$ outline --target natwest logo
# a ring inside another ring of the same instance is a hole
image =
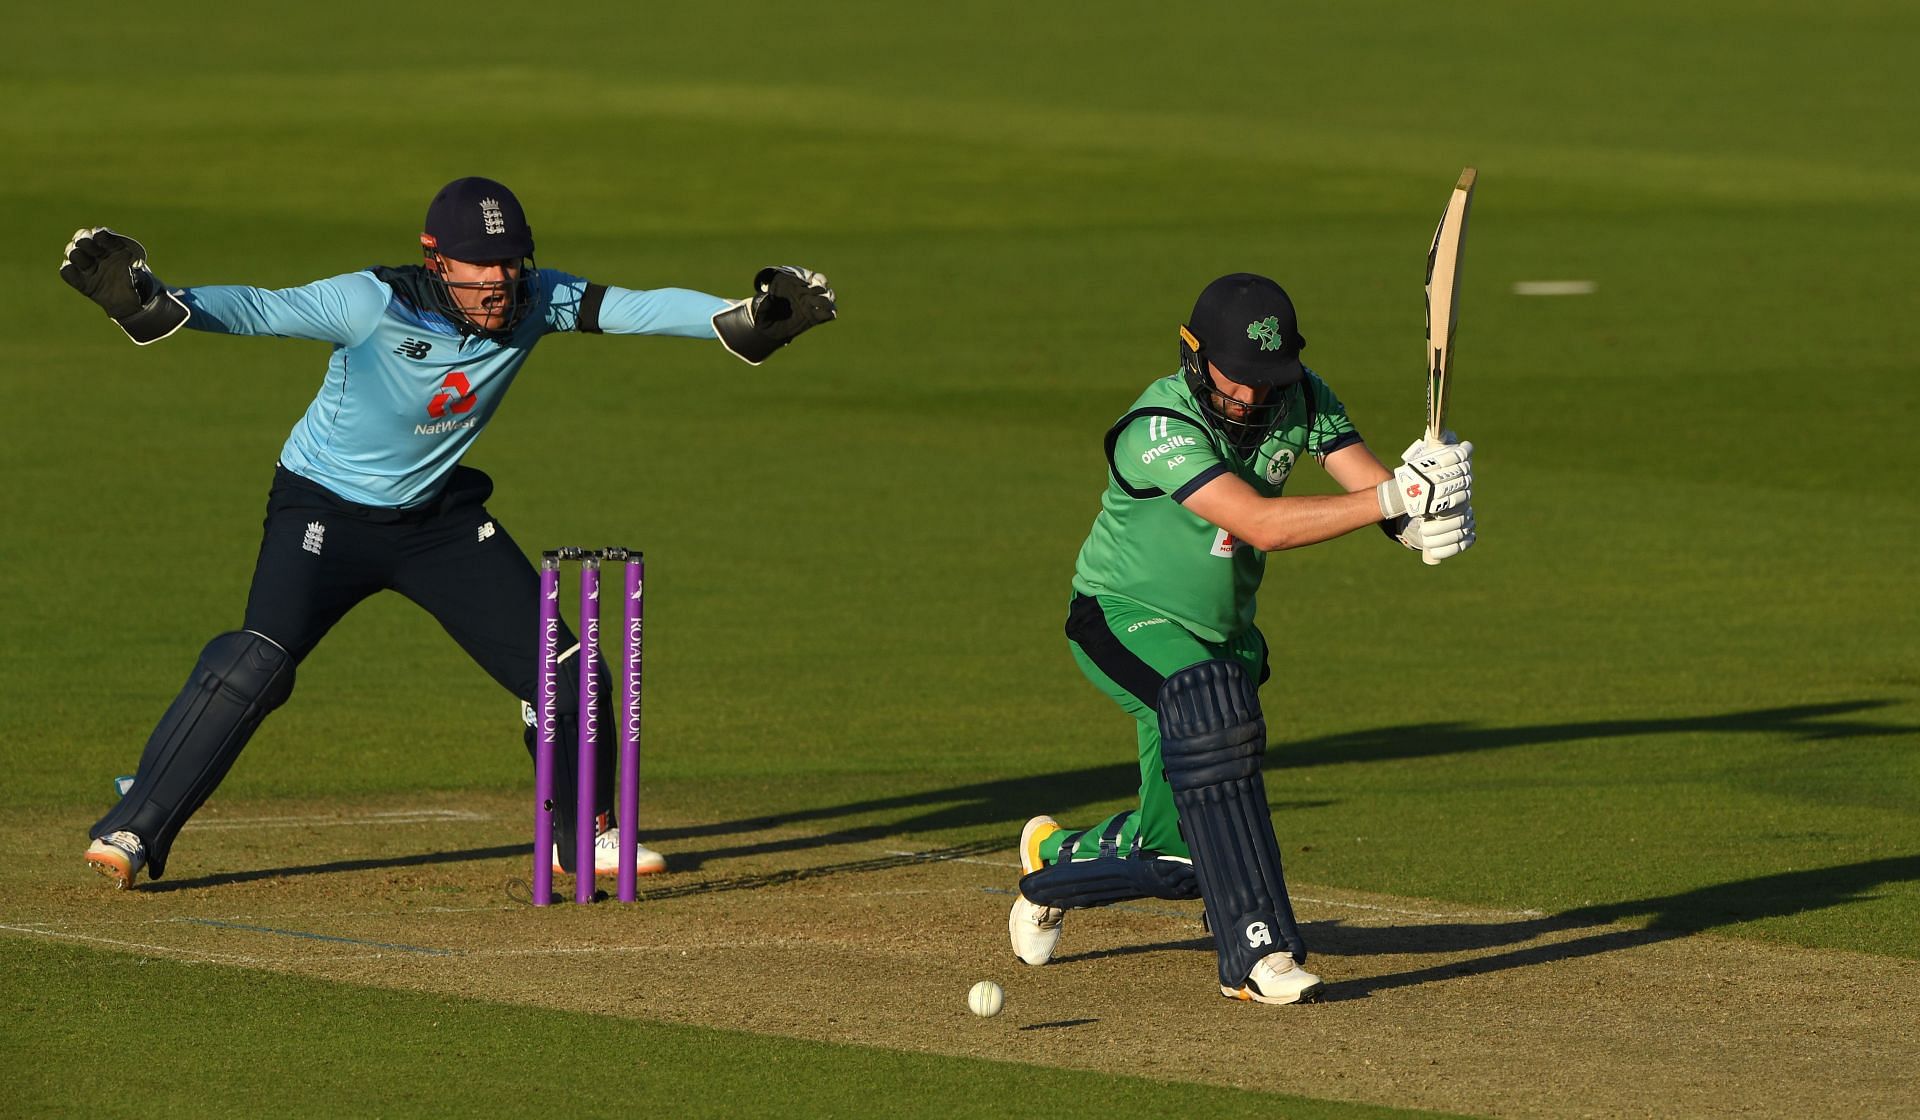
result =
[[[459,370],[448,374],[429,401],[427,411],[434,420],[444,418],[448,413],[463,414],[471,410],[475,403],[476,397],[465,374]]]

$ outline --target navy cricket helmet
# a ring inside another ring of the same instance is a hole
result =
[[[489,178],[471,176],[450,182],[436,194],[429,206],[420,240],[428,272],[440,282],[431,286],[441,301],[438,309],[463,330],[491,337],[507,337],[532,309],[535,240],[519,200],[506,186]],[[509,297],[503,326],[488,329],[475,322],[455,297],[453,289],[504,291]],[[516,267],[517,275],[492,281],[458,282],[446,280],[446,260],[475,264],[505,263]]]
[[[1250,453],[1289,412],[1305,372],[1299,356],[1305,345],[1290,296],[1272,279],[1249,273],[1234,273],[1213,281],[1200,293],[1188,322],[1180,330],[1181,359],[1187,382],[1204,414],[1242,454]],[[1256,389],[1252,402],[1236,401],[1216,387],[1209,373],[1210,365],[1230,381]]]

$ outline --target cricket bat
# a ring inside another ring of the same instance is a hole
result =
[[[1439,442],[1446,418],[1448,383],[1457,324],[1459,270],[1477,171],[1470,167],[1463,169],[1437,227],[1427,260],[1426,295],[1428,372],[1426,440],[1431,443]]]

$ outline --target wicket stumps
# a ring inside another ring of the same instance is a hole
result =
[[[559,603],[561,565],[568,561],[580,563],[577,744],[575,803],[575,903],[593,902],[595,891],[594,855],[597,769],[601,716],[600,574],[603,562],[625,565],[625,591],[621,615],[624,650],[620,680],[620,748],[615,819],[619,828],[618,899],[628,903],[637,900],[638,798],[642,699],[644,558],[639,550],[564,548],[543,552],[540,571],[539,662],[535,761],[536,777],[532,902],[539,907],[551,903],[554,855],[555,753],[560,747],[558,700],[561,625]]]

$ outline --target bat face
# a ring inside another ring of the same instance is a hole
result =
[[[1465,167],[1456,183],[1435,234],[1428,258],[1426,282],[1428,393],[1427,440],[1436,442],[1444,428],[1447,400],[1447,379],[1451,365],[1456,324],[1459,269],[1477,170]]]

